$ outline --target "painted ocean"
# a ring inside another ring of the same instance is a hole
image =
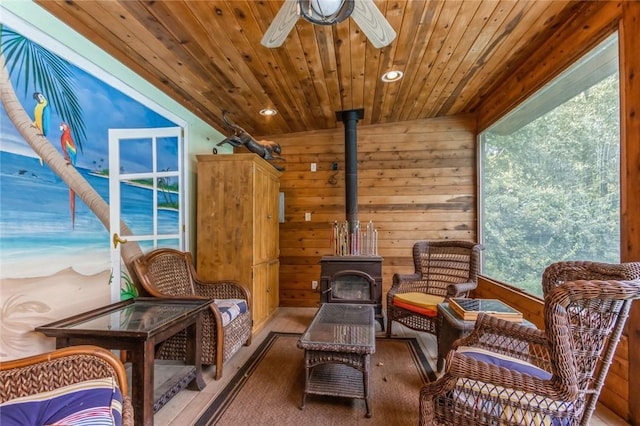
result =
[[[65,269],[71,268],[80,274],[87,275],[110,269],[109,232],[82,201],[76,195],[75,218],[75,227],[72,227],[68,186],[45,165],[41,165],[39,159],[8,152],[0,151],[0,278],[19,278],[48,276]],[[135,234],[152,233],[152,191],[147,188],[129,185],[122,185],[122,219]],[[170,209],[160,209],[158,218],[159,234],[178,232],[178,212]],[[77,169],[108,203],[109,183],[108,179],[94,175],[89,169]]]

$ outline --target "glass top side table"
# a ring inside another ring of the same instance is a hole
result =
[[[457,312],[452,309],[448,303],[442,303],[437,305],[438,320],[437,325],[438,329],[437,334],[438,351],[437,364],[437,370],[441,371],[444,366],[445,359],[455,340],[469,335],[475,327],[475,320],[465,320],[459,316]],[[535,327],[534,324],[526,320],[522,320],[522,324],[531,327]]]
[[[44,325],[35,328],[35,330],[56,339],[56,347],[60,348],[73,345],[88,344],[114,349],[126,350],[131,354],[132,371],[131,396],[137,424],[153,425],[153,413],[163,405],[154,403],[154,351],[155,345],[186,329],[187,339],[187,351],[186,362],[191,368],[186,369],[187,380],[177,381],[195,390],[202,390],[205,385],[201,372],[201,341],[202,337],[200,313],[209,308],[212,301],[207,299],[175,299],[137,298],[109,305]],[[179,389],[170,390],[174,395]],[[169,399],[162,397],[163,404]]]

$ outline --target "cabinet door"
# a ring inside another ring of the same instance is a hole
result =
[[[241,156],[238,161],[232,161],[234,156],[217,156],[213,159],[198,162],[197,190],[197,270],[200,277],[211,280],[224,279],[237,280],[248,286],[251,279],[251,266],[253,262],[253,217],[254,213],[253,196],[253,164],[249,161],[243,161]]]
[[[268,291],[267,293],[269,278],[269,262],[264,262],[253,266],[253,294],[252,292],[253,326],[254,332],[262,328],[263,324],[268,316]]]
[[[279,224],[278,220],[279,214],[279,180],[276,176],[270,175],[269,177],[267,190],[269,194],[268,204],[267,202],[268,210],[267,217],[268,219],[266,236],[267,246],[267,258],[271,260],[278,259],[279,255]]]
[[[277,259],[279,255],[279,243],[278,202],[279,182],[277,176],[260,168],[256,168],[255,181],[255,220],[254,227],[255,231],[254,244],[254,264]]]
[[[268,301],[267,310],[268,315],[270,315],[278,308],[279,304],[279,260],[274,260],[269,263],[267,297]]]
[[[255,207],[254,228],[255,231],[253,248],[254,252],[254,264],[262,263],[268,260],[268,243],[267,238],[269,231],[269,194],[268,190],[269,186],[269,175],[260,168],[256,168],[254,184]]]

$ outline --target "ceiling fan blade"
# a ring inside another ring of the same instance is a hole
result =
[[[283,5],[274,18],[274,19],[265,33],[261,41],[262,45],[269,48],[280,47],[299,18],[298,5],[298,0],[285,0]]]
[[[384,47],[390,44],[396,38],[396,33],[384,16],[377,7],[373,0],[356,0],[354,9],[351,15],[352,18],[374,46],[378,48]]]

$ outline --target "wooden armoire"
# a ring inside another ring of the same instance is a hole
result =
[[[279,240],[278,205],[280,172],[265,160],[253,153],[239,153],[231,155],[197,155],[197,239],[196,266],[198,274],[201,278],[210,280],[229,279],[235,280],[248,287],[252,294],[253,332],[259,331],[277,308],[279,303]]]

